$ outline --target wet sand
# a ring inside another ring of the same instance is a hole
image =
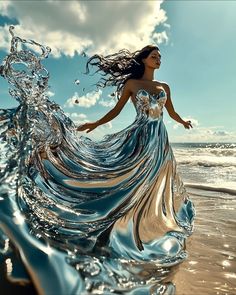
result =
[[[226,194],[218,192],[196,190],[187,188],[195,205],[197,213],[195,221],[195,227],[193,235],[187,240],[187,248],[189,256],[187,260],[181,264],[172,281],[176,286],[176,295],[211,295],[215,294],[220,295],[231,295],[236,294],[236,196]]]

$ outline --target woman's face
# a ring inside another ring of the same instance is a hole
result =
[[[159,50],[155,49],[150,52],[151,53],[147,56],[148,57],[142,60],[145,65],[145,66],[150,67],[155,69],[160,67],[161,61],[161,55]]]

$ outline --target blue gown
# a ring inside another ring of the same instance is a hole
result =
[[[136,288],[137,292],[144,292],[143,284],[155,283],[157,292],[162,292],[159,274],[153,279],[157,266],[172,266],[186,258],[185,244],[186,238],[193,232],[194,208],[178,172],[176,163],[163,120],[163,108],[167,99],[165,90],[153,95],[143,88],[138,90],[135,99],[136,116],[134,122],[121,131],[106,135],[98,142],[76,132],[74,123],[68,118],[60,107],[46,96],[48,76],[46,69],[41,66],[39,57],[29,51],[18,51],[17,42],[24,42],[19,38],[13,39],[11,50],[1,69],[1,73],[13,87],[10,94],[20,103],[16,109],[0,110],[1,163],[0,218],[0,240],[2,244],[9,238],[19,252],[21,260],[38,291],[47,290],[48,294],[81,294],[82,290],[96,290],[101,287],[107,290],[104,294],[118,290],[118,293]],[[29,71],[21,72],[10,68],[21,61],[28,67]],[[35,45],[42,46],[43,56],[48,52],[41,44]]]

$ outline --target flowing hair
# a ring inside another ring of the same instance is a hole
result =
[[[86,71],[85,75],[89,73],[89,65],[96,66],[98,67],[94,74],[98,72],[103,72],[100,74],[104,77],[99,80],[95,85],[98,87],[117,86],[116,92],[117,94],[117,99],[119,99],[123,87],[127,80],[132,79],[139,79],[143,76],[145,68],[144,64],[141,59],[145,58],[155,49],[160,50],[156,45],[148,45],[143,48],[139,50],[132,52],[126,49],[122,49],[116,53],[105,56],[96,54],[89,58],[86,64]]]

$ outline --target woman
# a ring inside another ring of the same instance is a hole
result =
[[[169,144],[167,132],[163,120],[163,106],[165,106],[171,118],[182,124],[187,129],[192,128],[191,121],[184,121],[175,111],[171,99],[169,84],[154,80],[154,71],[160,67],[161,61],[160,49],[154,45],[149,45],[132,54],[125,50],[111,56],[106,57],[95,55],[91,57],[87,64],[97,65],[100,70],[111,76],[103,84],[117,85],[117,92],[122,93],[115,107],[103,117],[95,122],[87,123],[77,127],[77,131],[85,131],[90,132],[100,125],[108,122],[113,119],[119,114],[130,97],[137,112],[136,120],[125,129],[113,134],[107,135],[99,142],[93,142],[88,138],[81,135],[80,139],[88,147],[93,146],[92,155],[99,160],[95,164],[105,169],[108,163],[115,171],[110,180],[121,187],[127,185],[130,174],[135,180],[135,190],[123,195],[114,207],[112,212],[108,210],[111,217],[119,212],[111,226],[98,239],[111,247],[123,257],[139,259],[162,258],[167,254],[163,249],[165,242],[169,241],[168,259],[175,257],[182,248],[183,244],[179,243],[181,237],[173,238],[172,232],[190,234],[192,229],[192,222],[194,214],[193,205],[189,199],[179,175],[176,170],[176,164],[172,150]],[[125,174],[124,167],[129,167],[129,173]],[[94,59],[99,61],[91,63]],[[112,199],[112,192],[110,198]]]
[[[153,45],[148,45],[142,49],[140,53],[133,60],[139,62],[137,66],[134,63],[133,67],[130,67],[130,75],[125,81],[121,81],[120,84],[124,84],[124,89],[119,101],[113,109],[105,116],[99,120],[95,122],[91,123],[87,123],[77,128],[78,131],[82,131],[87,130],[87,134],[99,126],[110,121],[116,117],[120,112],[130,97],[131,97],[133,102],[135,106],[135,93],[137,93],[139,89],[150,89],[148,92],[153,94],[158,92],[158,90],[165,90],[167,96],[167,100],[165,106],[171,118],[182,124],[186,129],[192,128],[191,121],[185,121],[181,119],[179,115],[175,111],[171,100],[170,93],[170,89],[167,83],[159,82],[154,80],[154,71],[160,67],[161,61],[161,56],[160,51],[158,47]],[[120,74],[126,73],[128,69],[124,68],[125,69],[120,70]],[[114,67],[111,63],[110,68],[111,74]],[[88,63],[94,58],[92,57]],[[94,56],[96,59],[97,55]],[[102,66],[99,67],[102,69]]]

